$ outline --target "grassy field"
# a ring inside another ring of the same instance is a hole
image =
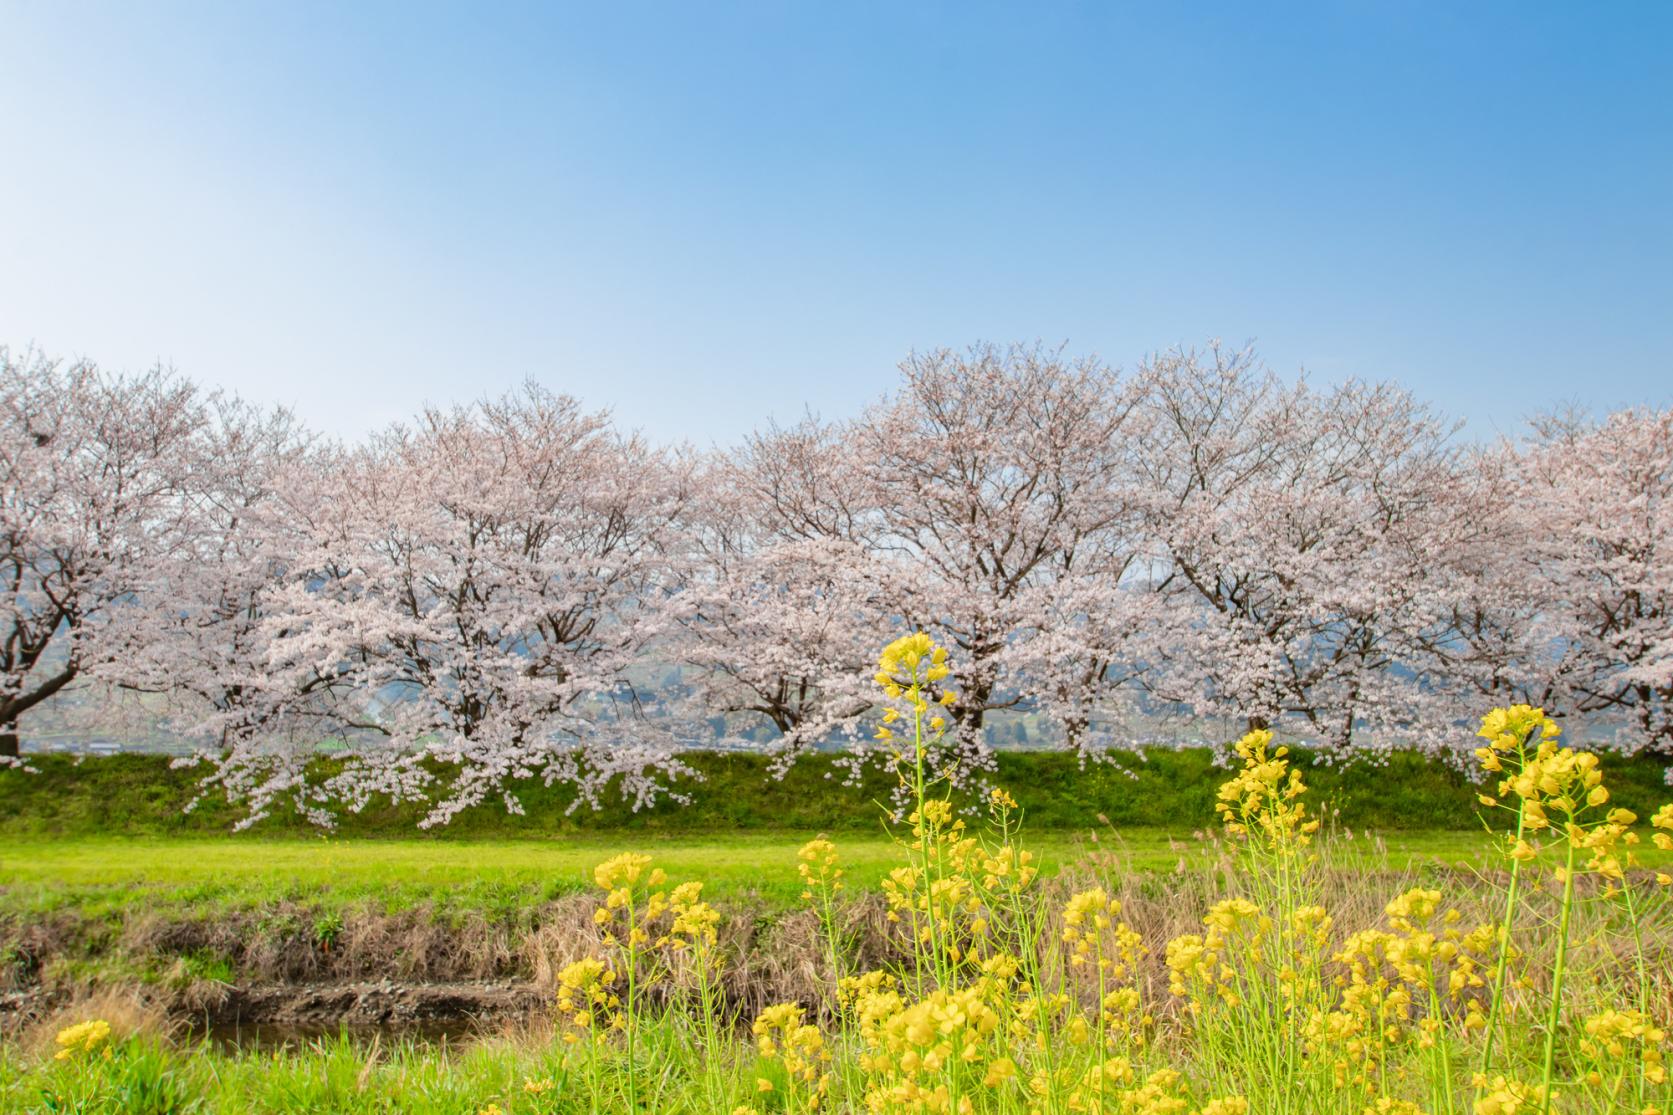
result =
[[[479,840],[157,837],[7,841],[0,855],[0,981],[10,964],[57,983],[186,985],[195,979],[246,982],[372,978],[387,964],[414,980],[527,978],[533,964],[518,944],[550,926],[567,924],[568,912],[597,894],[591,876],[595,865],[626,849],[649,854],[674,880],[702,880],[705,896],[742,919],[765,927],[795,912],[801,891],[795,850],[815,833],[807,830],[679,837],[577,835],[560,839]],[[1077,879],[1151,878],[1158,893],[1180,878],[1231,873],[1225,845],[1215,838],[1150,829],[1035,832],[1025,842],[1048,880],[1068,866]],[[1338,833],[1330,840],[1332,862],[1392,887],[1400,880],[1470,878],[1496,864],[1481,833],[1399,831],[1381,835]],[[837,837],[852,894],[872,893],[904,854],[900,846],[880,833]],[[1665,866],[1673,856],[1646,845],[1641,854],[1647,866]]]
[[[793,902],[802,889],[796,873],[796,848],[816,833],[805,831],[637,839],[582,835],[557,840],[237,839],[176,838],[11,840],[0,851],[0,882],[7,907],[42,909],[103,894],[112,902],[156,904],[164,899],[234,905],[281,900],[377,901],[392,908],[462,893],[517,895],[534,902],[590,889],[593,865],[626,848],[645,852],[675,877],[704,879],[708,896],[723,899],[757,898],[775,905]],[[1033,834],[1028,843],[1047,875],[1096,851],[1140,871],[1161,871],[1211,860],[1220,852],[1217,843],[1185,834],[1150,828]],[[1381,849],[1396,866],[1465,866],[1482,863],[1486,850],[1478,833],[1404,831],[1357,839],[1360,844]],[[840,837],[842,855],[853,885],[869,889],[899,860],[899,847],[882,835]]]

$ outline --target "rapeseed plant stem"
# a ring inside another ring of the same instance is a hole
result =
[[[1633,899],[1634,889],[1630,880],[1623,880],[1622,891],[1633,938],[1636,981],[1636,1003],[1639,1014],[1645,1018],[1649,1018],[1649,982],[1644,952],[1642,925]],[[1641,1073],[1635,1079],[1635,1101],[1642,1106],[1646,1082]],[[1625,1072],[1624,1062],[1621,1072]]]
[[[1537,745],[1536,759],[1553,751],[1561,728],[1540,710],[1523,704],[1489,711],[1476,734],[1488,744],[1475,752],[1485,771],[1508,774],[1499,784],[1497,796],[1481,795],[1482,803],[1495,808],[1509,792],[1517,795],[1515,832],[1509,850],[1511,865],[1505,908],[1498,930],[1498,953],[1478,1074],[1486,1080],[1506,1006],[1507,981],[1522,865],[1535,854],[1525,838],[1531,829],[1547,827],[1539,778],[1529,778],[1529,745]],[[1502,759],[1509,757],[1512,768],[1506,773]]]
[[[1568,958],[1570,923],[1574,903],[1575,873],[1577,846],[1571,831],[1567,844],[1562,881],[1562,891],[1550,1003],[1547,1015],[1541,1078],[1541,1115],[1549,1115],[1552,1100],[1558,1031],[1561,1015],[1562,996]],[[1575,826],[1571,812],[1569,822],[1570,826]]]
[[[1489,1013],[1478,1071],[1484,1075],[1490,1071],[1495,1040],[1498,1034],[1503,1008],[1505,986],[1511,949],[1510,939],[1516,911],[1522,862],[1521,858],[1512,856],[1504,913],[1498,929],[1498,952],[1489,1005]],[[1515,846],[1523,846],[1526,820],[1525,806],[1518,806],[1515,834]]]

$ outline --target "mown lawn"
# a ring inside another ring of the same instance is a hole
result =
[[[593,865],[622,849],[647,852],[676,879],[702,879],[711,898],[761,899],[771,906],[794,901],[801,888],[796,875],[796,850],[813,832],[784,832],[657,839],[639,834],[540,840],[510,840],[169,838],[8,840],[0,853],[0,885],[10,908],[52,908],[68,900],[84,905],[99,898],[113,905],[163,900],[237,906],[287,898],[381,903],[392,909],[435,898],[462,899],[475,894],[487,906],[510,900],[539,900],[588,888]],[[1024,838],[1049,873],[1090,856],[1114,857],[1117,865],[1140,871],[1167,871],[1183,861],[1198,865],[1220,854],[1215,843],[1191,835],[1144,827],[1086,836],[1052,831]],[[1470,867],[1487,863],[1488,846],[1481,834],[1449,831],[1406,831],[1344,840],[1343,852],[1361,851],[1389,867]],[[837,841],[853,886],[872,887],[901,859],[897,848],[882,836],[844,836]],[[1665,862],[1668,856],[1645,847],[1645,862]]]

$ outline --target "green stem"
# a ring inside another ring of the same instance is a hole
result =
[[[925,808],[927,788],[925,766],[926,750],[924,744],[922,698],[919,685],[915,681],[909,691],[914,710],[915,797],[917,810],[924,902],[930,941],[932,964],[938,986],[948,986],[949,981],[944,977],[943,960],[934,908],[933,881],[930,870],[931,856],[931,839],[928,820]]]
[[[720,1067],[723,1055],[716,1017],[715,989],[711,978],[709,950],[707,944],[700,939],[693,944],[693,959],[696,967],[703,1026],[705,1087],[711,1105],[718,1111],[724,1100]]]
[[[592,1115],[599,1115],[601,1092],[598,1061],[598,1042],[597,1025],[595,1016],[596,1004],[589,1004],[587,1048],[587,1071],[589,1087],[589,1102]]]
[[[637,1080],[635,1056],[636,1048],[636,983],[637,949],[635,942],[636,921],[633,894],[630,886],[626,905],[627,919],[627,937],[625,954],[627,961],[627,996],[625,1006],[625,1020],[629,1107],[637,1111]]]
[[[1622,889],[1634,940],[1637,981],[1637,1010],[1647,1017],[1649,1012],[1647,971],[1644,954],[1642,928],[1636,909],[1630,879],[1622,878]],[[1643,1104],[1645,1080],[1641,1072],[1635,1082],[1635,1094],[1639,1105]]]
[[[1444,1099],[1444,1110],[1447,1115],[1452,1115],[1456,1108],[1453,1084],[1453,1073],[1449,1047],[1444,1028],[1444,1016],[1436,986],[1436,976],[1431,968],[1429,982],[1430,1015],[1435,1024],[1434,1034]]]
[[[1551,1097],[1558,1027],[1560,1019],[1561,998],[1566,966],[1570,923],[1573,904],[1576,847],[1573,835],[1569,833],[1564,878],[1564,885],[1558,931],[1557,950],[1553,973],[1551,1003],[1548,1013],[1542,1068],[1543,1098],[1540,1115],[1549,1115],[1551,1108]]]
[[[1505,910],[1498,932],[1499,951],[1491,994],[1485,1041],[1480,1064],[1480,1073],[1484,1075],[1489,1072],[1495,1038],[1499,1026],[1510,951],[1510,936],[1517,904],[1521,861],[1513,857]],[[1525,801],[1518,806],[1516,834],[1515,838],[1518,845],[1525,835]]]

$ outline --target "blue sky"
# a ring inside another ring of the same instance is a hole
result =
[[[1488,435],[1552,404],[1673,404],[1673,4],[961,4],[529,5],[80,3],[0,0],[0,340],[132,368],[163,360],[196,379],[295,408],[314,425],[348,437],[408,413],[421,401],[459,401],[533,376],[663,440],[728,441],[773,415],[848,414],[892,383],[896,361],[913,348],[1039,338],[1129,366],[1149,351],[1213,337],[1254,342],[1280,372],[1397,379]]]

